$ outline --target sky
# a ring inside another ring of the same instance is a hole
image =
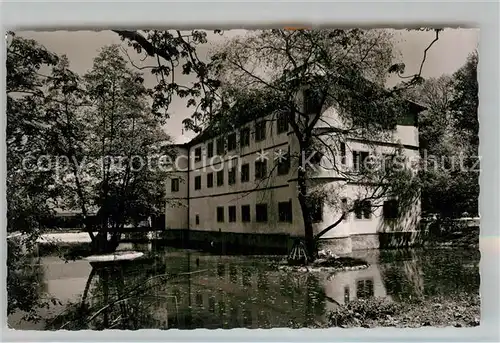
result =
[[[145,65],[149,61],[141,62],[141,56],[136,53],[112,31],[53,31],[49,32],[37,31],[24,31],[15,33],[26,38],[34,39],[51,51],[61,55],[65,54],[70,62],[70,68],[79,74],[83,74],[92,68],[93,60],[102,46],[114,44],[120,44],[124,47],[135,64],[141,66]],[[440,33],[440,39],[429,49],[422,73],[423,78],[438,77],[444,74],[452,74],[464,64],[468,55],[479,47],[479,29],[459,29],[446,29]],[[394,48],[401,54],[401,60],[406,66],[405,74],[413,74],[418,72],[423,56],[424,50],[434,38],[434,32],[426,32],[399,30],[395,32]],[[175,98],[169,106],[169,112],[171,116],[164,128],[176,143],[184,143],[194,137],[194,132],[184,132],[182,121],[192,113],[192,109],[187,109],[185,99]],[[245,34],[245,30],[227,30],[222,36],[208,33],[208,44],[199,46],[197,52],[201,58],[206,57],[214,47],[228,39]],[[195,79],[193,75],[188,76],[176,73],[176,83],[184,84]],[[147,86],[152,86],[157,81],[154,76],[145,71],[144,78]],[[397,82],[396,75],[389,81],[393,83]]]

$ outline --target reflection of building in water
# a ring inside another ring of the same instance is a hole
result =
[[[338,273],[331,279],[327,279],[327,274],[316,275],[311,273],[293,274],[282,271],[268,270],[264,266],[251,261],[234,263],[234,259],[223,257],[210,257],[200,262],[200,267],[196,267],[191,257],[190,265],[195,267],[192,271],[207,269],[207,271],[199,274],[194,274],[179,279],[167,286],[166,292],[176,297],[179,309],[178,315],[174,315],[173,302],[169,302],[169,327],[193,328],[198,327],[214,328],[219,327],[299,327],[308,326],[325,321],[327,313],[340,305],[356,299],[376,297],[388,297],[378,265],[374,264],[365,269]]]
[[[309,326],[326,321],[326,314],[338,305],[360,298],[385,297],[386,293],[378,267],[375,263],[367,269],[336,274],[332,280],[327,280],[327,274],[317,275],[310,273],[289,273],[269,268],[261,262],[254,259],[245,259],[223,256],[222,257],[178,254],[169,254],[162,263],[167,263],[167,270],[161,272],[153,270],[151,276],[146,275],[146,269],[155,269],[150,266],[141,265],[125,272],[123,282],[108,274],[110,299],[117,295],[116,292],[141,284],[145,290],[138,300],[126,305],[140,306],[139,313],[150,318],[143,324],[145,328],[233,328],[240,327],[257,328]],[[101,308],[103,304],[102,282],[97,281],[107,279],[99,272],[92,282],[88,302],[92,306]],[[188,272],[192,273],[167,280],[158,279],[149,286],[146,281],[153,275],[164,274],[173,275]],[[72,292],[81,296],[87,279],[80,279],[79,286]],[[90,272],[89,265],[84,262],[86,269],[85,278]],[[67,273],[72,274],[67,268],[63,268]]]
[[[365,299],[375,297],[381,297],[388,298],[383,279],[378,265],[374,264],[365,269],[337,273],[332,279],[324,281],[324,287],[326,296],[332,299],[333,301],[328,302],[327,309],[332,310],[339,304],[343,304],[358,299]]]
[[[167,287],[168,294],[176,297],[179,309],[177,316],[171,309],[174,304],[169,301],[169,317],[170,327],[177,325],[182,328],[195,327],[215,328],[220,327],[247,327],[251,328],[266,327],[305,326],[315,321],[321,321],[325,310],[324,299],[320,282],[313,275],[291,276],[279,271],[267,270],[261,265],[257,266],[249,262],[232,264],[222,256],[219,261],[202,261],[200,269],[208,268],[207,272],[195,274],[178,279]],[[192,267],[195,261],[190,261]]]
[[[477,263],[479,254],[469,256],[457,255],[455,251],[440,252],[439,256],[406,252],[373,250],[357,253],[356,257],[370,262],[368,269],[338,273],[330,280],[325,276],[276,271],[255,258],[219,256],[186,256],[186,252],[169,252],[156,259],[145,259],[141,264],[137,261],[121,272],[123,279],[108,274],[110,298],[120,291],[141,287],[137,297],[127,305],[133,318],[139,321],[138,328],[173,328],[290,327],[310,326],[326,319],[326,314],[337,306],[360,298],[385,297],[398,302],[421,295],[451,295],[455,292],[478,294],[480,279]],[[64,263],[56,257],[43,257],[40,262],[44,265],[44,278],[48,293],[63,301],[79,301],[92,268],[86,261]],[[89,288],[88,302],[94,312],[103,307],[101,273],[97,274]],[[66,309],[57,305],[48,309],[42,309],[40,315],[44,318],[50,318]],[[19,316],[10,316],[8,324],[18,326]],[[169,275],[150,284],[146,281],[160,275]],[[189,276],[169,277],[187,271],[194,273]],[[120,316],[120,308],[114,307],[114,320]],[[67,319],[61,320],[60,325],[67,323]],[[43,329],[43,323],[35,328]]]

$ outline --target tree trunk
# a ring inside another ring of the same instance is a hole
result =
[[[121,237],[121,233],[116,231],[112,233],[110,240],[108,243],[108,250],[111,254],[111,252],[115,252],[120,242]]]
[[[96,271],[95,267],[92,267],[91,273],[90,273],[86,283],[86,285],[83,293],[81,305],[81,310],[82,312],[85,308],[86,310],[87,301],[86,303],[92,281],[96,273]]]
[[[300,165],[298,172],[298,185],[299,189],[298,198],[302,213],[303,220],[304,224],[304,237],[308,255],[311,260],[315,260],[314,259],[317,254],[312,222],[310,214],[309,206],[307,200],[307,183],[305,167],[301,165],[302,161],[298,164]]]
[[[93,253],[98,254],[109,254],[115,252],[120,242],[121,233],[117,232],[113,232],[109,240],[108,239],[108,229],[99,231],[93,242]]]
[[[102,254],[107,252],[107,232],[105,231],[99,231],[95,239],[93,246],[94,253],[98,254]]]

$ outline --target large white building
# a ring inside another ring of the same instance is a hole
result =
[[[205,131],[186,144],[177,146],[178,159],[167,183],[166,230],[171,235],[189,232],[189,239],[212,241],[223,240],[238,241],[240,245],[265,244],[266,237],[274,237],[272,245],[282,238],[284,247],[288,244],[286,237],[292,238],[304,236],[302,213],[297,196],[297,167],[292,163],[279,163],[279,157],[285,152],[293,156],[298,149],[297,140],[287,122],[272,114],[246,122],[234,131],[218,136]],[[332,247],[339,253],[348,252],[354,249],[377,248],[382,244],[407,242],[416,231],[420,215],[420,203],[416,202],[411,210],[396,221],[388,221],[388,216],[396,216],[397,199],[381,199],[382,206],[374,206],[367,200],[361,208],[349,214],[345,220],[323,237],[322,243]],[[341,161],[340,169],[352,168],[357,156],[363,157],[369,154],[391,154],[398,148],[405,156],[418,159],[419,151],[417,115],[424,108],[411,102],[409,114],[380,141],[369,141],[359,137],[347,136],[332,138],[332,151],[337,154],[336,161]],[[341,171],[326,167],[331,160],[325,154],[316,173],[309,180],[313,185],[336,186],[339,203],[352,202],[366,186],[343,178]],[[319,232],[338,220],[342,212],[340,208],[329,201],[323,203],[314,215],[314,231]],[[332,129],[342,129],[342,123],[335,108],[326,108],[316,128],[317,132],[325,132],[325,141],[332,137]]]

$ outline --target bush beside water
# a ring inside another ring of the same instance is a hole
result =
[[[40,243],[38,246],[38,256],[41,257],[47,256],[56,255],[60,257],[65,260],[71,261],[83,258],[92,255],[91,244],[89,243]]]
[[[417,299],[406,302],[394,302],[384,298],[357,299],[341,306],[329,314],[328,323],[329,327],[364,327],[368,328],[375,327],[388,327],[411,328],[426,326],[444,327],[448,326],[461,327],[467,327],[478,326],[480,322],[480,294],[467,294],[463,293],[452,297],[437,296],[424,299]]]

